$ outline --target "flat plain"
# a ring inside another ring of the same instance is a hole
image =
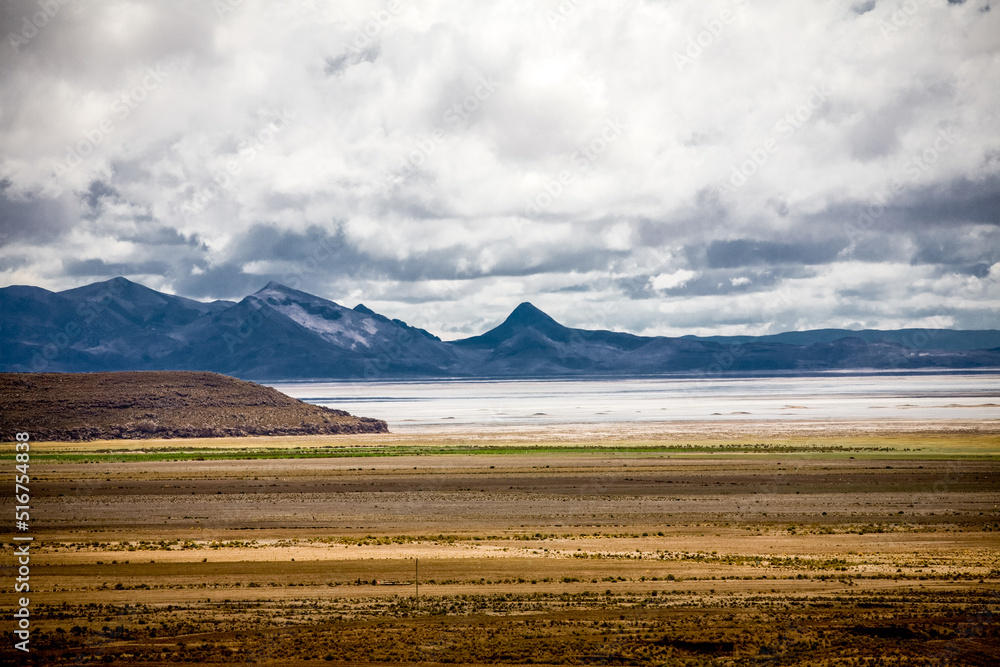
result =
[[[417,429],[395,434],[38,443],[32,445],[33,546],[32,573],[33,650],[26,662],[45,665],[214,663],[333,664],[1000,665],[1000,425],[998,421],[896,421],[878,422],[687,422],[494,429]]]

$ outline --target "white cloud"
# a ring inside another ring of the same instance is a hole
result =
[[[937,308],[960,323],[999,326],[995,238],[983,231],[962,252],[926,250],[996,223],[995,204],[985,193],[1000,180],[1000,132],[994,118],[1000,103],[1000,12],[984,10],[985,0],[925,3],[888,35],[880,27],[899,7],[883,2],[861,15],[833,0],[739,3],[729,0],[577,4],[563,21],[549,22],[556,2],[404,3],[396,13],[365,2],[291,4],[246,0],[219,16],[210,3],[124,0],[94,8],[71,3],[27,44],[0,43],[0,198],[28,202],[16,215],[0,210],[0,279],[62,289],[102,277],[66,274],[68,262],[101,258],[139,263],[165,256],[159,246],[120,240],[138,229],[166,226],[197,242],[170,250],[166,288],[199,274],[207,296],[234,297],[244,282],[212,279],[211,266],[264,278],[299,272],[296,250],[281,246],[250,252],[240,240],[261,224],[289,234],[343,226],[344,251],[374,266],[365,276],[328,263],[308,273],[306,284],[332,298],[369,294],[414,323],[483,323],[523,299],[546,303],[569,317],[599,308],[602,322],[620,318],[635,330],[663,330],[662,291],[687,290],[683,308],[669,297],[668,310],[690,327],[739,327],[719,319],[720,303],[811,287],[782,325],[824,326],[849,321],[918,321]],[[738,241],[815,245],[853,235],[834,265],[769,259],[761,274],[709,266],[703,250],[713,242]],[[726,9],[736,16],[689,65],[679,69],[673,57]],[[89,220],[66,202],[82,198],[94,180],[115,188],[122,198]],[[903,296],[890,319],[869,312],[868,293]],[[8,2],[0,10],[0,35],[16,29],[26,9]],[[741,187],[726,190],[734,169],[756,157],[759,162]],[[58,219],[24,222],[46,202],[63,207]],[[876,240],[892,249],[892,271],[874,251],[856,262]],[[421,290],[423,280],[456,280],[460,290]],[[861,230],[852,228],[865,204],[881,211]],[[57,176],[52,168],[76,153],[80,164]],[[750,306],[730,312],[755,327]],[[282,113],[289,119],[278,132],[267,130]],[[949,303],[939,295],[949,288],[959,297]],[[882,287],[864,280],[882,274]]]
[[[650,278],[649,283],[652,288],[656,290],[667,290],[682,287],[699,275],[698,272],[682,269],[666,274],[660,274]]]

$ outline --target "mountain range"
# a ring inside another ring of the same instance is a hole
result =
[[[202,302],[158,292],[121,277],[58,293],[27,285],[0,288],[0,372],[87,372],[117,370],[206,370],[256,380],[602,376],[809,372],[845,369],[1000,368],[1000,330],[964,331],[937,329],[909,329],[892,331],[827,329],[754,337],[649,337],[620,332],[574,329],[562,325],[529,303],[519,304],[502,324],[478,336],[447,342],[426,331],[376,313],[362,305],[352,308],[273,282],[239,301]]]

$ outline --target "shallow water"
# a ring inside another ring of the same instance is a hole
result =
[[[1000,419],[1000,373],[925,374],[856,376],[833,374],[816,377],[793,377],[693,379],[539,380],[399,382],[277,382],[270,385],[286,394],[312,403],[346,410],[353,414],[385,419],[394,432],[409,427],[550,425],[572,423],[592,424],[626,422],[772,420]]]

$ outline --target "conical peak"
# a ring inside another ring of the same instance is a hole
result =
[[[555,323],[555,320],[529,302],[523,302],[514,309],[505,321],[506,324],[517,324],[527,326],[539,323]]]

